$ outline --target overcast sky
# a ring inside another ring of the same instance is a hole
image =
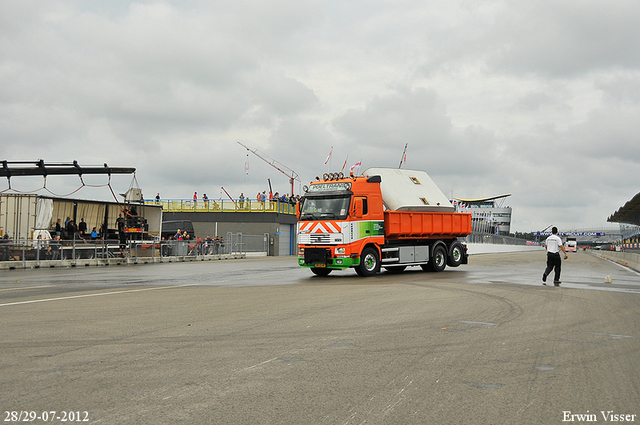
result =
[[[152,1],[0,1],[0,160],[57,162],[134,167],[145,197],[190,198],[195,190],[212,198],[224,197],[221,186],[235,197],[268,189],[268,178],[277,192],[291,192],[287,177],[238,145],[237,140],[295,170],[303,185],[328,169],[324,163],[333,145],[331,168],[335,172],[362,159],[362,170],[371,167],[397,167],[408,143],[406,168],[425,170],[448,197],[477,198],[512,193],[504,204],[513,207],[512,231],[532,232],[554,224],[562,228],[608,227],[607,218],[640,190],[640,2],[633,0],[588,1],[547,0],[527,2],[477,0],[407,1]],[[47,189],[64,195],[80,186],[78,177],[49,178]],[[13,178],[13,189],[26,191],[43,187],[42,179]],[[111,192],[87,186],[73,196],[107,199]],[[131,185],[131,175],[112,179],[115,192],[122,193]],[[107,177],[91,177],[86,184],[105,184]]]

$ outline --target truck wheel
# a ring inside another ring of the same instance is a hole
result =
[[[331,273],[332,269],[324,268],[311,268],[312,273],[318,276],[323,276],[321,277],[327,276]]]
[[[436,272],[441,272],[445,269],[447,261],[447,255],[445,247],[441,244],[437,244],[433,249],[432,254],[429,265],[430,265],[432,270]]]
[[[368,247],[363,250],[361,257],[360,262],[355,271],[361,276],[367,277],[375,275],[379,271],[380,267],[380,263],[377,252],[374,248]]]
[[[448,258],[447,265],[451,267],[457,267],[462,264],[463,259],[464,255],[464,249],[462,245],[459,241],[454,241],[450,246],[449,250],[449,254]]]

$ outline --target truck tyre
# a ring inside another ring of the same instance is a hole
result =
[[[441,272],[445,269],[447,261],[447,253],[444,245],[438,244],[433,247],[432,256],[429,263],[431,269],[436,272]]]
[[[332,269],[324,268],[311,268],[312,273],[318,276],[323,276],[321,277],[327,276],[331,273]]]
[[[356,268],[356,272],[361,276],[367,277],[375,275],[379,271],[380,267],[380,263],[377,251],[373,247],[368,247],[363,250],[361,257],[360,263]]]
[[[462,244],[458,241],[454,241],[449,248],[449,253],[448,258],[447,265],[451,267],[457,267],[462,264],[464,256],[464,248]]]

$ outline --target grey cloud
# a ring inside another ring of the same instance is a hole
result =
[[[640,64],[640,46],[636,31],[637,23],[640,19],[640,5],[633,1],[621,1],[604,3],[597,1],[583,1],[578,8],[562,0],[548,0],[528,3],[505,3],[500,13],[496,15],[496,24],[489,29],[484,40],[493,48],[488,62],[496,69],[508,69],[520,75],[534,73],[556,77],[566,77],[584,74],[599,70],[630,66],[637,68]]]
[[[409,143],[419,145],[429,141],[433,143],[441,143],[449,140],[452,127],[451,120],[446,114],[444,104],[439,100],[435,91],[421,88],[410,89],[402,88],[393,93],[385,96],[376,96],[362,109],[351,109],[335,119],[333,123],[334,127],[351,139],[373,146],[384,146],[390,143]]]
[[[462,1],[356,2],[281,1],[189,2],[62,1],[44,2],[0,2],[0,134],[6,159],[34,159],[134,166],[146,193],[188,198],[195,190],[216,196],[222,185],[235,195],[264,189],[268,177],[284,192],[288,182],[273,168],[251,155],[249,176],[244,174],[245,151],[234,142],[238,139],[295,169],[304,183],[327,169],[323,163],[330,147],[334,145],[333,170],[362,159],[364,166],[398,166],[404,145],[408,142],[407,167],[426,170],[445,192],[466,198],[511,193],[517,230],[525,231],[559,219],[586,225],[600,222],[638,191],[640,87],[637,27],[640,5],[628,0],[611,2],[546,0],[531,3]]]
[[[640,19],[640,6],[636,1],[625,0],[613,2],[583,1],[579,5],[561,0],[545,0],[533,2],[467,2],[459,10],[457,19],[439,21],[440,27],[432,26],[427,27],[420,42],[425,55],[421,73],[432,76],[434,72],[446,72],[473,63],[487,67],[487,71],[524,76],[534,75],[557,78],[568,78],[599,71],[630,67],[637,69],[640,65],[640,41],[637,36],[637,23]],[[449,25],[442,28],[445,21]]]
[[[617,158],[626,161],[640,162],[640,145],[639,141],[640,127],[640,119],[639,121],[640,108],[635,108],[631,110],[626,110],[618,108],[605,108],[591,111],[586,121],[572,127],[568,133],[571,141],[572,152],[576,155],[597,158],[601,161]]]
[[[613,105],[631,106],[640,104],[640,72],[634,72],[617,72],[605,78],[600,78],[595,81],[595,87],[603,91],[605,100]]]

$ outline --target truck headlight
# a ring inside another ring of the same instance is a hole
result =
[[[335,253],[336,255],[345,254],[346,252],[346,248],[344,247],[339,247],[335,248]]]

